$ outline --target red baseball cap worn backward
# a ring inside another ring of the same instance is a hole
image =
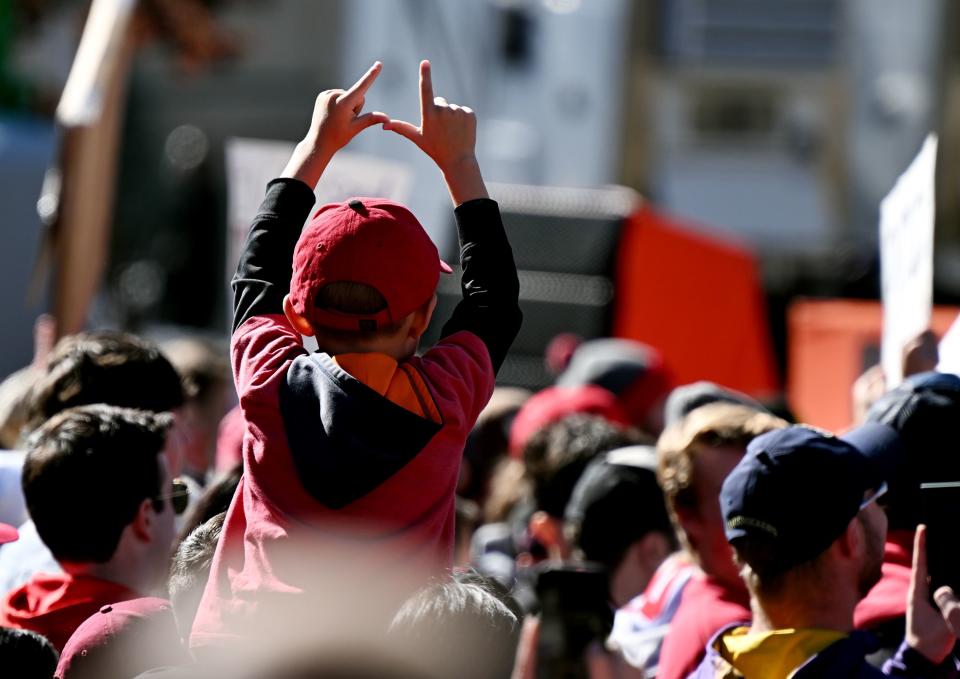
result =
[[[290,297],[294,309],[314,326],[346,330],[376,330],[398,322],[427,302],[435,294],[440,272],[451,273],[452,269],[440,259],[437,248],[414,215],[404,205],[382,198],[353,198],[345,202],[328,204],[321,207],[303,229],[294,253]],[[316,307],[316,293],[326,285],[335,282],[355,282],[373,287],[386,299],[386,308],[374,314],[357,315]]]

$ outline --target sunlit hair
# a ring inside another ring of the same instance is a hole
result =
[[[698,408],[663,432],[657,443],[657,478],[670,511],[674,514],[676,506],[695,506],[693,459],[706,447],[735,447],[744,449],[753,438],[767,432],[787,426],[787,422],[771,414],[746,406],[724,403],[715,403]]]

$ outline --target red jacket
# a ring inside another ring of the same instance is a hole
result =
[[[749,607],[749,594],[744,586],[732,589],[708,576],[701,574],[692,578],[684,589],[679,607],[671,622],[671,626],[661,646],[658,679],[685,679],[697,669],[706,651],[707,644],[719,630],[739,622],[748,623],[752,616]]]
[[[234,281],[235,307],[231,357],[244,425],[242,450],[244,474],[227,514],[191,635],[191,646],[205,646],[254,632],[249,626],[270,619],[267,610],[301,610],[327,586],[342,594],[341,578],[368,584],[365,594],[388,574],[420,574],[450,567],[454,537],[455,491],[466,438],[494,388],[494,376],[519,328],[518,286],[515,267],[495,202],[474,200],[456,208],[465,296],[442,329],[440,340],[422,356],[399,362],[385,355],[309,353],[283,313],[283,296],[289,290],[294,247],[314,199],[312,189],[292,179],[274,180],[252,228]],[[316,605],[336,606],[329,599]]]
[[[31,630],[45,636],[60,652],[74,631],[89,617],[106,605],[137,598],[143,595],[120,584],[89,576],[71,576],[65,573],[53,574],[38,574],[22,586],[9,592],[4,598],[0,620],[0,626]]]

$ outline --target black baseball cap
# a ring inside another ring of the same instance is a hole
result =
[[[919,487],[922,482],[955,481],[960,479],[960,452],[956,443],[960,430],[960,377],[947,373],[923,372],[906,378],[901,384],[878,399],[868,411],[867,422],[887,424],[898,432],[902,442],[900,455],[888,457],[887,477],[889,481],[888,512],[891,528],[912,530],[920,521],[920,508]]]
[[[669,426],[681,420],[694,410],[705,405],[716,403],[728,403],[750,407],[762,412],[769,411],[757,401],[746,394],[724,387],[709,381],[699,381],[677,387],[671,392],[666,401],[664,416],[665,425]]]
[[[576,542],[586,559],[609,565],[618,560],[629,546],[652,530],[672,534],[672,528],[665,506],[662,492],[656,481],[656,452],[653,446],[639,445],[612,450],[591,462],[577,483],[565,512],[566,523],[576,527]]]
[[[744,457],[723,483],[720,498],[727,540],[732,543],[743,537],[761,538],[770,544],[781,571],[806,562],[823,552],[846,528],[852,518],[859,512],[866,492],[883,486],[884,459],[896,450],[898,439],[897,431],[884,425],[868,424],[853,430],[843,438],[802,425],[796,425],[766,433],[751,440]]]

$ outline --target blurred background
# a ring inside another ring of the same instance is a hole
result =
[[[0,4],[0,298],[6,319],[0,326],[0,375],[30,362],[35,316],[52,309],[64,325],[113,326],[149,334],[154,327],[185,326],[222,339],[229,335],[229,281],[239,240],[268,179],[280,171],[288,145],[303,136],[317,91],[351,84],[377,58],[386,64],[366,107],[417,120],[417,62],[432,59],[436,93],[478,111],[480,163],[504,214],[521,273],[525,325],[500,378],[504,384],[538,388],[551,380],[542,358],[550,340],[563,331],[585,338],[619,334],[659,348],[677,384],[707,378],[765,398],[786,395],[801,418],[830,426],[831,410],[849,405],[822,401],[876,362],[880,331],[878,205],[931,131],[939,133],[934,298],[940,306],[960,302],[960,43],[960,6],[947,0],[204,0],[118,1],[132,8],[104,115],[105,135],[84,143],[53,118],[91,5],[77,0],[3,0]],[[457,260],[450,203],[438,172],[403,139],[371,129],[349,146],[357,166],[342,171],[366,181],[379,170],[391,193],[410,204],[447,256]],[[957,314],[947,306],[934,314],[934,326],[942,333]],[[91,203],[101,205],[73,228],[69,210],[88,210]],[[441,312],[459,295],[455,285],[441,290]]]

